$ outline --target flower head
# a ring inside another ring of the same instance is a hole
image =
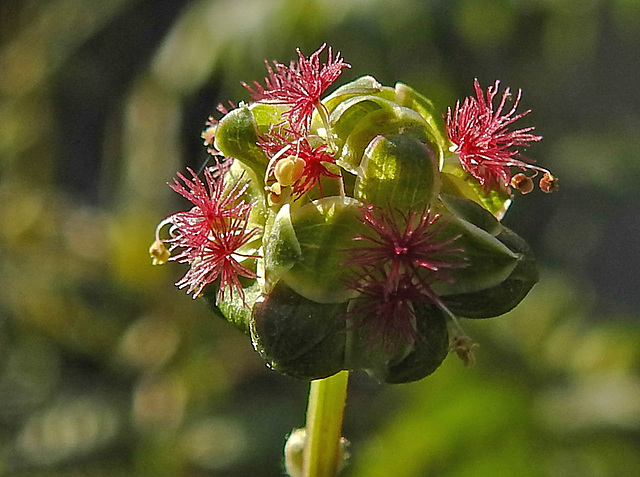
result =
[[[320,105],[320,98],[325,91],[339,76],[343,68],[350,68],[350,65],[344,62],[339,53],[333,56],[330,46],[328,50],[327,62],[321,65],[318,57],[327,45],[323,45],[307,59],[297,48],[298,62],[292,61],[289,66],[273,61],[273,68],[266,60],[265,62],[269,76],[265,78],[265,87],[255,81],[252,86],[242,83],[249,91],[253,100],[271,102],[277,104],[289,105],[290,109],[283,114],[293,129],[303,132],[308,132],[314,108]]]
[[[184,185],[177,180],[170,187],[194,204],[190,210],[173,214],[159,224],[156,235],[164,225],[170,224],[171,238],[161,241],[170,244],[169,252],[177,248],[183,249],[176,255],[171,256],[169,260],[190,264],[190,268],[182,279],[175,284],[180,288],[187,288],[187,292],[195,298],[201,293],[205,286],[220,279],[218,299],[223,300],[227,289],[232,296],[234,290],[244,298],[241,284],[238,277],[256,278],[256,273],[240,263],[241,259],[255,256],[240,253],[239,249],[253,240],[258,234],[257,229],[248,229],[248,219],[252,206],[244,201],[241,197],[249,185],[238,182],[226,191],[223,177],[220,172],[207,168],[204,173],[204,182],[191,170],[192,180],[178,174]]]
[[[259,144],[262,148],[272,159],[272,170],[281,186],[291,186],[291,190],[294,197],[299,197],[313,189],[316,185],[321,189],[321,177],[340,178],[339,174],[331,171],[326,165],[336,163],[333,155],[327,151],[328,146],[325,142],[317,146],[312,146],[308,138],[288,129],[284,134],[271,130]],[[281,177],[286,175],[286,180]]]
[[[515,167],[524,170],[546,171],[519,159],[520,155],[518,147],[527,147],[533,142],[539,141],[543,138],[530,133],[535,127],[529,127],[510,131],[509,128],[514,122],[528,114],[530,110],[515,114],[523,92],[519,90],[511,108],[505,112],[504,108],[511,95],[508,87],[503,93],[498,106],[494,108],[494,98],[498,94],[500,81],[496,80],[493,86],[488,87],[485,95],[476,78],[474,82],[476,97],[467,97],[462,104],[458,101],[453,111],[448,107],[446,122],[447,136],[453,145],[451,150],[459,156],[462,167],[479,181],[486,191],[508,187],[511,181],[511,168]]]
[[[397,335],[408,343],[412,342],[416,332],[413,304],[419,302],[445,307],[430,285],[437,280],[451,282],[453,278],[447,270],[466,266],[461,248],[452,246],[458,237],[437,241],[436,236],[441,226],[439,215],[426,211],[421,214],[414,212],[405,217],[398,213],[386,212],[373,206],[361,208],[362,222],[372,230],[372,235],[357,235],[354,240],[366,242],[371,245],[350,249],[351,257],[343,263],[362,267],[362,271],[350,286],[361,294],[350,314],[360,317],[358,323],[365,323],[376,319],[378,323],[372,329],[381,328],[381,335],[387,340]]]

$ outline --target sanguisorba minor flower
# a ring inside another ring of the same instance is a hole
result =
[[[194,180],[187,179],[183,174],[178,174],[184,185],[177,180],[170,187],[194,204],[190,210],[172,214],[159,224],[156,234],[156,244],[160,241],[159,230],[166,225],[170,225],[171,238],[162,241],[169,244],[169,251],[181,249],[178,254],[172,256],[168,259],[182,263],[187,263],[191,266],[182,279],[175,284],[180,288],[187,288],[187,292],[195,298],[199,296],[205,286],[219,279],[218,299],[223,300],[227,291],[232,297],[234,290],[244,299],[244,294],[239,277],[256,278],[256,273],[241,263],[241,259],[254,258],[256,256],[240,253],[239,249],[253,240],[257,234],[257,230],[248,228],[248,219],[252,206],[241,198],[249,184],[239,181],[226,191],[224,179],[220,172],[211,168],[204,168],[204,182],[189,168]]]
[[[454,109],[448,108],[446,119],[446,130],[448,138],[452,144],[451,151],[458,155],[463,169],[477,179],[487,192],[491,190],[506,189],[511,185],[516,188],[525,180],[527,191],[528,183],[521,173],[513,184],[511,168],[545,172],[545,178],[553,178],[548,171],[526,162],[520,153],[519,148],[530,146],[534,142],[540,141],[542,137],[531,133],[534,127],[510,130],[513,123],[527,115],[530,110],[517,114],[517,108],[523,92],[519,90],[510,109],[506,112],[505,108],[511,96],[510,88],[506,88],[503,92],[498,105],[494,107],[494,99],[499,91],[500,81],[498,80],[484,92],[476,78],[474,86],[476,97],[469,96],[461,104],[458,100]],[[551,192],[545,187],[541,185],[544,191]]]
[[[319,57],[326,45],[324,44],[307,59],[297,48],[298,62],[292,61],[289,66],[273,61],[273,68],[266,60],[265,62],[269,76],[265,78],[265,87],[255,81],[252,86],[242,83],[249,92],[254,101],[268,102],[290,106],[283,114],[290,124],[291,128],[302,133],[308,133],[314,108],[322,108],[321,97],[329,86],[340,76],[342,69],[352,67],[344,62],[339,53],[333,56],[331,46],[328,50],[327,62],[321,65]]]
[[[425,377],[439,367],[450,349],[471,363],[473,344],[463,333],[456,318],[487,318],[504,314],[520,302],[539,278],[528,245],[498,221],[511,203],[510,194],[488,194],[513,188],[525,193],[532,188],[531,177],[542,171],[541,190],[550,191],[558,186],[555,177],[521,157],[520,149],[540,140],[531,127],[513,128],[514,123],[529,113],[517,113],[521,91],[509,107],[510,89],[500,92],[498,80],[485,91],[474,81],[475,94],[447,110],[445,127],[429,99],[401,82],[390,88],[365,75],[322,97],[348,64],[328,47],[326,63],[320,60],[326,44],[306,58],[298,49],[296,61],[266,63],[268,75],[262,83],[244,84],[253,101],[219,108],[224,117],[209,120],[201,137],[218,164],[188,178],[180,173],[171,188],[192,203],[191,209],[168,216],[158,226],[150,252],[155,265],[171,260],[190,266],[176,285],[195,297],[216,292],[215,311],[249,335],[253,345],[270,367],[292,376],[315,380],[345,369],[360,369],[385,382],[410,382]],[[160,232],[167,225],[170,237],[161,239]]]

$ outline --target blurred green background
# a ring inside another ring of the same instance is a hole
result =
[[[495,320],[465,322],[466,330],[479,344],[476,367],[468,369],[452,356],[433,376],[412,385],[384,386],[359,373],[352,376],[344,432],[352,443],[347,477],[496,476],[640,476],[640,353],[640,2],[636,0],[218,0],[1,0],[0,19],[0,474],[11,476],[282,476],[281,450],[288,431],[303,424],[308,385],[268,371],[245,337],[172,285],[184,271],[180,266],[151,267],[147,252],[156,222],[185,205],[166,185],[178,170],[201,166],[207,155],[198,135],[217,103],[249,99],[239,82],[262,79],[265,58],[289,62],[298,46],[308,55],[326,41],[354,66],[340,77],[340,83],[369,73],[388,86],[402,80],[433,99],[442,111],[471,92],[474,76],[485,86],[499,77],[504,85],[525,90],[521,108],[534,110],[524,122],[546,138],[527,153],[561,178],[561,191],[547,196],[538,191],[518,198],[504,221],[531,243],[540,261],[542,280],[517,310]]]

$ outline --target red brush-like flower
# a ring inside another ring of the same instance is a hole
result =
[[[191,236],[193,240],[205,240],[209,230],[215,229],[229,217],[244,216],[253,206],[241,199],[249,184],[238,182],[229,190],[225,192],[224,182],[221,171],[217,169],[205,168],[204,172],[205,182],[202,181],[194,171],[188,168],[194,180],[190,180],[178,172],[178,178],[183,181],[184,185],[180,183],[178,179],[174,179],[174,184],[169,184],[172,189],[194,204],[193,208],[188,211],[180,212],[172,215],[172,223],[180,224],[182,233]]]
[[[269,157],[276,159],[272,161],[271,171],[282,186],[291,186],[293,197],[299,197],[313,189],[317,185],[321,192],[321,177],[340,178],[339,174],[328,169],[326,164],[335,164],[335,157],[327,151],[327,144],[323,143],[316,147],[311,146],[308,139],[296,132],[288,130],[282,134],[272,129],[259,144]]]
[[[187,288],[187,293],[196,298],[208,284],[220,279],[220,285],[218,295],[218,301],[224,300],[228,289],[230,299],[235,289],[244,301],[243,289],[238,277],[257,278],[256,273],[240,263],[237,258],[244,257],[257,257],[253,255],[240,254],[237,250],[253,240],[257,234],[257,229],[247,230],[247,222],[246,217],[233,217],[225,221],[220,222],[215,230],[211,229],[210,234],[204,237],[197,237],[195,241],[193,236],[189,234],[181,234],[182,230],[178,226],[178,234],[173,240],[172,247],[186,247],[182,252],[170,259],[182,263],[190,263],[190,268],[181,280],[175,284],[180,288]]]
[[[242,288],[238,277],[257,278],[255,273],[237,260],[256,256],[239,253],[239,249],[254,239],[258,233],[257,229],[248,230],[248,219],[252,206],[244,201],[241,197],[249,185],[238,182],[226,191],[223,177],[220,172],[207,168],[204,173],[205,183],[189,168],[193,181],[178,173],[184,185],[177,180],[171,186],[174,190],[193,203],[194,207],[188,211],[175,213],[159,224],[158,230],[167,224],[171,224],[171,238],[163,241],[170,244],[169,251],[180,248],[181,252],[168,259],[189,264],[190,268],[185,275],[176,285],[180,288],[187,288],[187,292],[196,298],[208,284],[220,279],[218,300],[224,300],[227,289],[232,297],[234,289],[244,299]]]
[[[381,209],[373,206],[361,207],[362,222],[372,230],[374,236],[364,235],[355,236],[354,240],[369,242],[371,246],[354,248],[351,252],[352,255],[345,263],[367,267],[388,267],[387,281],[389,289],[393,289],[404,275],[420,276],[420,286],[428,288],[428,283],[437,280],[449,282],[454,281],[446,269],[464,267],[466,263],[458,257],[463,253],[463,249],[451,246],[459,237],[454,237],[440,241],[434,240],[440,228],[440,215],[426,211],[421,214],[412,211],[406,218],[401,214],[386,213]],[[430,290],[425,289],[424,293],[431,294]],[[427,283],[424,277],[428,277]]]
[[[290,109],[284,114],[292,128],[303,133],[307,133],[310,126],[312,113],[315,107],[321,106],[320,98],[326,90],[339,76],[343,68],[350,68],[350,65],[344,62],[339,53],[333,57],[331,48],[329,46],[326,64],[320,64],[319,56],[327,44],[323,45],[307,59],[297,48],[298,62],[292,61],[289,66],[273,61],[273,68],[266,60],[265,62],[269,76],[265,78],[265,87],[255,81],[252,86],[242,83],[251,94],[252,99],[256,101],[265,101],[280,104],[290,105]]]
[[[353,239],[370,243],[370,246],[359,247],[348,250],[351,256],[343,263],[362,267],[362,273],[356,276],[350,287],[361,293],[349,315],[357,317],[356,324],[379,320],[372,328],[381,331],[386,340],[397,334],[409,344],[415,336],[415,315],[412,303],[424,302],[443,307],[442,302],[430,285],[437,280],[450,282],[454,279],[447,270],[466,266],[461,248],[451,246],[458,237],[437,241],[436,236],[441,226],[439,215],[426,211],[421,214],[413,212],[406,217],[399,213],[387,212],[373,206],[361,207],[362,222],[372,230],[372,235],[358,235]]]
[[[530,133],[535,127],[529,127],[510,131],[509,127],[516,121],[527,115],[531,110],[515,114],[523,92],[519,90],[512,107],[508,112],[503,112],[510,93],[510,88],[505,90],[495,111],[493,101],[499,90],[499,81],[488,87],[486,93],[486,99],[477,79],[474,82],[476,97],[467,97],[462,104],[458,101],[453,112],[448,108],[446,122],[447,136],[453,144],[451,150],[459,156],[462,167],[480,182],[486,192],[500,188],[508,188],[512,177],[510,168],[515,167],[524,170],[547,171],[516,158],[521,157],[517,147],[527,147],[533,142],[539,141],[543,138]]]
[[[416,318],[414,308],[414,303],[423,302],[431,302],[431,298],[423,294],[421,288],[416,286],[408,276],[403,276],[392,291],[388,291],[388,277],[384,270],[374,269],[358,278],[352,285],[352,289],[360,293],[353,303],[348,313],[348,318],[351,322],[350,327],[354,329],[363,326],[369,326],[367,337],[371,342],[380,339],[387,352],[393,353],[399,343],[411,344],[417,336]]]

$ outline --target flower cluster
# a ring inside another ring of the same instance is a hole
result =
[[[171,187],[193,205],[189,210],[172,214],[160,223],[150,252],[155,265],[171,260],[190,266],[177,286],[195,296],[210,295],[217,312],[251,336],[251,342],[272,368],[296,377],[315,380],[343,369],[363,369],[387,383],[418,380],[436,370],[450,349],[471,364],[473,344],[461,330],[457,317],[478,318],[497,316],[516,306],[538,279],[530,252],[523,241],[499,222],[510,203],[512,188],[525,193],[532,189],[531,175],[545,173],[539,185],[546,193],[557,188],[557,178],[523,158],[518,150],[540,140],[529,127],[514,130],[513,123],[529,113],[517,113],[521,91],[509,108],[510,91],[506,88],[496,106],[499,80],[484,92],[476,79],[475,94],[447,111],[444,123],[429,100],[406,85],[384,86],[367,75],[324,94],[349,65],[328,47],[325,62],[320,60],[325,44],[307,58],[298,49],[296,62],[266,64],[268,74],[263,83],[244,84],[253,101],[219,108],[221,119],[210,118],[201,137],[218,165],[205,168],[202,177],[190,170],[191,178],[180,174]],[[168,237],[160,237],[167,225]]]

